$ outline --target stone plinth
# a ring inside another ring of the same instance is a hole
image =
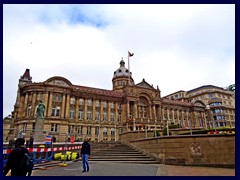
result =
[[[44,129],[44,120],[42,117],[41,119],[37,119],[36,122],[34,136],[34,142],[43,142],[45,141],[45,137],[43,133]]]

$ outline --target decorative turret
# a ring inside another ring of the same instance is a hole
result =
[[[20,77],[18,87],[17,96],[15,104],[16,107],[19,107],[20,101],[20,87],[28,83],[32,83],[32,77],[30,75],[30,69],[26,69],[23,75],[21,76]]]
[[[118,90],[122,91],[122,90],[126,85],[131,84],[129,85],[134,85],[134,81],[132,77],[132,73],[125,67],[125,63],[123,59],[120,62],[120,68],[118,68],[115,72],[114,70],[113,80],[112,78],[113,86],[113,90]]]
[[[32,83],[32,77],[30,75],[30,69],[26,69],[23,75],[20,77],[19,82],[20,85],[23,85],[27,83]]]

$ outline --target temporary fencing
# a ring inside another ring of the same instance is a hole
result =
[[[29,154],[32,159],[33,159],[33,163],[36,164],[44,162],[52,161],[54,159],[54,155],[56,152],[63,151],[67,152],[68,151],[80,150],[81,149],[81,145],[77,145],[79,146],[64,147],[60,147],[44,148],[28,148]],[[3,150],[3,165],[5,165],[8,159],[9,155],[12,150],[13,149],[7,149]],[[63,161],[64,160],[66,160],[64,157]],[[71,154],[72,155],[76,153]],[[65,154],[64,156],[65,157]]]

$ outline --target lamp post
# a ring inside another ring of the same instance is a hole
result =
[[[117,136],[116,127],[116,119],[115,121],[115,143],[116,141],[117,137],[116,134]]]
[[[155,120],[155,128],[154,133],[154,137],[156,137],[156,118]]]
[[[98,137],[98,142],[100,142],[100,118],[99,120],[99,124]]]
[[[167,122],[167,136],[169,136],[169,130],[168,119]]]

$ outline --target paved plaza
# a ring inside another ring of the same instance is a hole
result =
[[[155,164],[136,164],[122,163],[91,161],[90,164],[90,171],[82,173],[82,168],[81,161],[76,162],[71,162],[65,167],[58,166],[50,167],[44,170],[34,170],[32,176],[235,176],[235,169],[227,168],[200,167],[180,166],[169,165]]]

